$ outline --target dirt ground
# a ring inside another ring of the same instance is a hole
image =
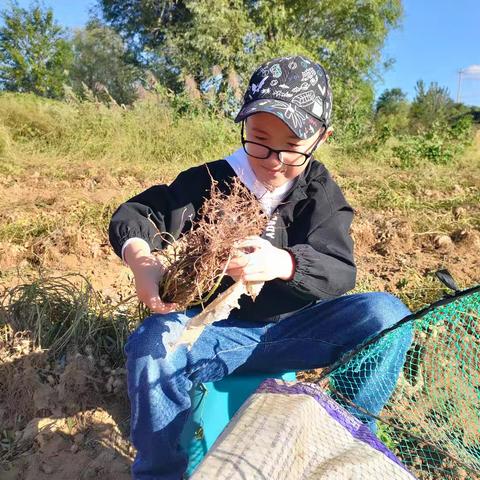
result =
[[[52,362],[44,351],[34,348],[28,336],[6,329],[0,338],[0,379],[1,387],[0,418],[3,424],[0,430],[0,477],[5,480],[92,479],[128,479],[133,450],[128,441],[128,403],[125,390],[125,369],[113,368],[108,358],[98,360],[87,352],[72,353],[61,361]],[[22,217],[29,213],[21,235],[12,229],[12,239],[0,241],[0,280],[5,288],[27,281],[40,272],[51,274],[78,272],[87,276],[104,297],[114,303],[133,294],[130,272],[111,251],[104,229],[96,224],[98,217],[111,215],[111,206],[117,205],[132,191],[138,191],[147,186],[131,178],[116,179],[106,174],[100,178],[54,179],[34,171],[20,180],[7,175],[1,176],[0,223],[22,225]],[[442,289],[430,273],[446,266],[462,288],[480,282],[480,231],[473,219],[480,214],[479,206],[469,201],[444,209],[442,215],[449,218],[451,229],[421,231],[417,213],[414,222],[411,212],[393,208],[377,209],[357,200],[357,193],[347,194],[356,210],[356,218],[352,228],[358,265],[358,291],[387,290],[400,296],[413,309],[441,295]],[[456,192],[460,198],[476,185],[468,178],[464,184],[455,184],[447,190],[433,188],[417,194],[423,198],[441,203]],[[30,229],[43,227],[27,220],[36,217],[45,219],[47,234],[32,234]],[[75,222],[82,222],[82,228],[75,228]]]

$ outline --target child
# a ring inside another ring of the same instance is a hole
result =
[[[331,134],[332,95],[328,76],[322,66],[300,56],[273,59],[259,67],[253,74],[236,122],[242,122],[242,147],[226,158],[185,170],[169,185],[154,186],[123,204],[114,214],[110,226],[110,240],[115,251],[132,269],[138,296],[155,314],[146,319],[130,337],[126,346],[129,396],[131,403],[131,435],[137,454],[132,470],[135,479],[178,480],[186,469],[187,458],[177,445],[190,408],[190,388],[200,382],[215,381],[235,371],[276,371],[313,369],[327,366],[369,337],[383,330],[410,313],[398,299],[384,292],[343,295],[354,287],[356,271],[353,255],[353,243],[348,233],[354,212],[325,167],[312,157],[313,153]],[[207,326],[189,352],[181,348],[167,356],[164,345],[178,336],[187,322],[197,311],[175,312],[175,305],[164,303],[158,295],[158,284],[164,270],[151,252],[164,246],[157,231],[168,232],[176,238],[188,229],[209,192],[212,177],[225,189],[236,175],[258,199],[271,220],[262,236],[247,238],[238,246],[249,247],[249,254],[234,258],[228,264],[227,273],[231,278],[266,282],[257,299],[241,298],[241,308],[225,319]],[[343,393],[370,412],[378,413],[391,394],[411,339],[406,338],[376,360],[375,369],[391,390],[369,395],[369,378],[356,379],[356,387],[345,388]]]

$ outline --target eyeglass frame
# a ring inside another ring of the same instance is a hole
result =
[[[250,155],[255,158],[263,160],[269,158],[272,152],[276,153],[279,161],[283,164],[287,166],[297,166],[295,167],[303,166],[312,156],[315,151],[318,147],[320,142],[323,138],[327,130],[328,129],[324,126],[324,131],[311,147],[312,149],[310,152],[306,153],[293,150],[274,149],[266,145],[260,143],[247,140],[244,135],[244,129],[245,121],[242,121],[241,130],[241,142],[244,150],[247,155]],[[302,163],[298,164],[285,163],[281,158],[281,152],[295,153],[306,157]],[[257,145],[268,149],[268,155],[265,157],[258,157],[247,152],[245,145],[247,143]]]

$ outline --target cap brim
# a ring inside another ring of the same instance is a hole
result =
[[[267,99],[263,98],[250,102],[242,107],[234,121],[237,123],[243,120],[253,114],[261,112],[270,113],[276,116],[285,123],[296,136],[302,139],[307,139],[319,131],[324,126],[324,122],[314,117],[300,107],[296,106],[284,101],[275,99]]]

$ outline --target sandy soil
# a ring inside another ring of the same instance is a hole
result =
[[[128,438],[128,403],[125,392],[125,371],[121,369],[112,370],[109,359],[98,360],[87,354],[71,354],[61,363],[51,363],[45,352],[35,350],[27,337],[6,330],[0,343],[0,381],[3,385],[0,397],[1,438],[0,477],[6,480],[87,479],[119,480],[129,478],[129,467],[133,454]],[[0,221],[7,221],[27,210],[50,215],[59,225],[48,235],[35,238],[24,243],[0,242],[0,279],[6,287],[27,279],[38,269],[51,273],[79,272],[89,277],[95,287],[114,302],[133,293],[129,271],[110,250],[105,233],[87,222],[82,229],[76,229],[62,221],[84,199],[94,200],[99,206],[120,201],[130,189],[140,190],[143,186],[130,179],[120,181],[107,177],[97,182],[91,179],[80,179],[74,182],[55,181],[34,174],[20,183],[9,177],[1,178],[2,194],[1,207]],[[480,268],[480,232],[473,228],[460,228],[447,235],[437,232],[414,232],[410,218],[398,212],[370,210],[358,207],[355,223],[352,228],[359,270],[358,282],[362,290],[385,290],[398,294],[417,308],[424,297],[418,299],[416,291],[426,287],[419,279],[441,267],[448,267],[460,285],[464,287],[478,283]],[[472,206],[467,205],[463,210],[451,211],[452,222]],[[432,280],[433,294],[440,293],[438,285]],[[434,191],[430,195],[444,195]]]

